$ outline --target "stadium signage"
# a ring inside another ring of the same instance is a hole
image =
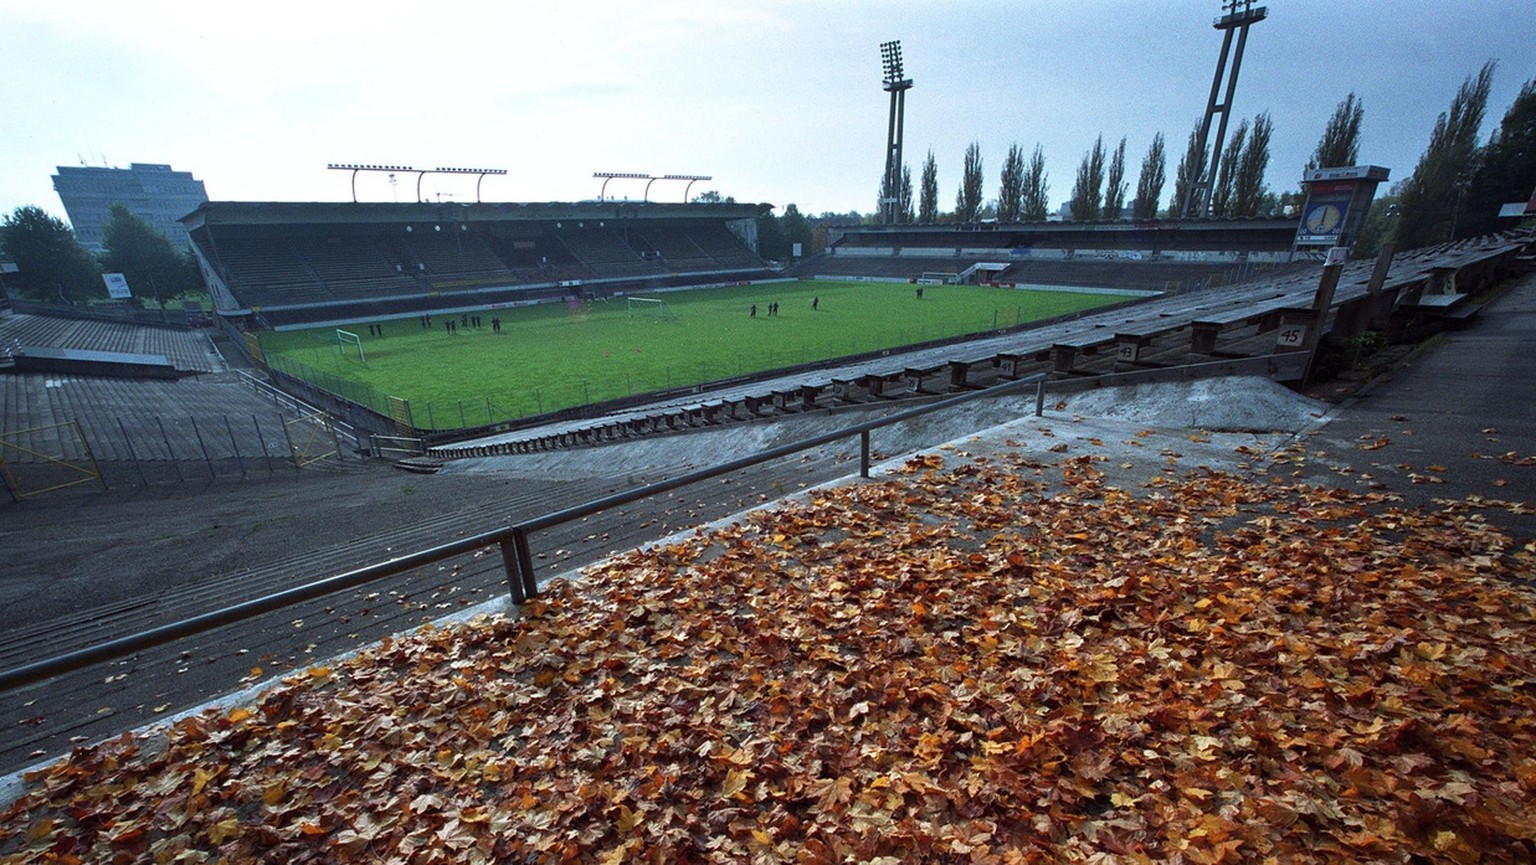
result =
[[[1339,247],[1350,248],[1358,236],[1378,184],[1388,179],[1389,169],[1368,165],[1317,169],[1305,171],[1302,183],[1308,192],[1294,243],[1295,248]]]
[[[121,273],[102,273],[102,279],[106,286],[109,296],[114,299],[126,299],[132,296],[126,277]]]
[[[1389,169],[1378,166],[1350,166],[1332,168],[1312,169],[1305,172],[1302,183],[1310,183],[1320,181],[1355,180],[1374,180],[1379,182],[1388,179]]]

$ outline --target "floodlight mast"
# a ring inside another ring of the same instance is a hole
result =
[[[409,166],[358,164],[344,163],[346,164],[328,163],[327,168],[331,170],[346,170],[351,171],[351,187],[353,202],[357,204],[356,177],[359,171],[404,172],[419,171]],[[419,199],[419,175],[418,177],[418,201]]]
[[[613,179],[642,179],[647,181],[642,200],[648,203],[649,187],[657,180],[679,180],[688,181],[684,195],[684,203],[687,203],[687,194],[694,182],[713,180],[712,176],[696,175],[667,174],[658,176],[645,173],[595,172],[592,177],[604,179],[604,183],[600,189],[599,200],[606,200],[606,187],[608,182]]]
[[[1254,0],[1225,0],[1223,6],[1228,12],[1213,22],[1213,28],[1223,31],[1223,42],[1206,110],[1198,135],[1200,141],[1201,153],[1205,153],[1213,116],[1219,112],[1220,119],[1204,177],[1196,180],[1187,191],[1181,212],[1184,219],[1208,216],[1224,139],[1249,27],[1267,16],[1267,7],[1252,8]],[[1224,76],[1228,54],[1232,44],[1233,30],[1237,30],[1237,41],[1230,76],[1226,78],[1225,100],[1217,102]]]
[[[687,195],[693,183],[701,180],[706,181],[713,180],[712,176],[695,175],[667,174],[657,177],[650,178],[653,183],[656,180],[687,181],[682,202],[686,204],[688,200]],[[648,202],[648,197],[649,183],[647,183],[646,199]]]
[[[616,179],[641,179],[650,180],[652,176],[647,173],[619,172],[594,172],[593,177],[603,179],[603,183],[600,188],[599,201],[606,200],[606,187],[609,181]]]
[[[880,200],[882,221],[887,224],[897,223],[900,201],[904,116],[904,93],[913,86],[913,81],[904,77],[904,73],[900,42],[894,39],[880,44],[883,72],[883,89],[890,93],[890,107],[885,167]]]
[[[399,172],[417,172],[416,195],[417,203],[421,203],[421,183],[425,173],[469,174],[477,174],[476,195],[476,203],[481,201],[481,183],[485,175],[505,175],[507,171],[502,169],[462,168],[440,167],[429,169],[415,169],[409,166],[393,165],[347,164],[328,163],[327,168],[334,170],[351,170],[351,186],[353,201],[358,202],[355,182],[358,171],[375,171],[392,173]]]
[[[476,193],[476,202],[481,203],[481,185],[485,176],[490,175],[504,175],[508,172],[503,169],[493,169],[450,167],[438,167],[431,170],[431,173],[466,174],[477,174]],[[418,202],[420,198],[419,188],[420,184],[420,177],[418,177]]]

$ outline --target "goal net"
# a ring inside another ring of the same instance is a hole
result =
[[[665,321],[674,319],[667,307],[665,301],[659,298],[651,298],[636,296],[626,296],[628,316],[632,318],[638,317],[651,318]]]
[[[918,284],[929,285],[939,285],[954,284],[958,282],[959,274],[951,272],[923,272],[917,281]]]
[[[355,354],[358,361],[366,365],[365,353],[361,339],[357,334],[340,328],[335,331],[338,350],[342,357],[348,357]]]

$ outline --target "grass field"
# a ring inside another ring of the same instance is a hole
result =
[[[380,321],[384,336],[371,336],[369,321],[345,327],[361,337],[367,364],[358,361],[356,348],[342,352],[333,327],[260,335],[271,364],[355,399],[353,388],[409,399],[417,426],[442,429],[485,424],[638,393],[694,384],[803,363],[990,330],[1071,313],[1124,300],[1117,295],[1015,290],[972,286],[925,285],[919,299],[914,285],[829,281],[764,284],[643,295],[664,298],[668,319],[631,314],[623,297],[581,305],[554,304],[482,311],[480,329],[460,326],[455,335],[445,331],[446,315],[435,315],[428,331],[414,318]],[[491,317],[502,319],[501,333],[492,332]],[[779,303],[778,315],[769,315],[769,303]]]

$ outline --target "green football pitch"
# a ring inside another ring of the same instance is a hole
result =
[[[359,340],[340,340],[335,327],[261,334],[260,340],[270,365],[382,412],[386,396],[409,400],[417,427],[443,429],[492,423],[640,393],[676,388],[805,363],[1003,328],[1123,301],[1124,295],[961,286],[822,281],[798,281],[635,295],[663,300],[662,304],[628,303],[625,298],[479,310],[480,328],[459,324],[455,333],[445,327],[461,315],[434,314],[427,329],[415,317],[356,323],[342,327]],[[493,330],[492,318],[501,319],[500,333]]]

